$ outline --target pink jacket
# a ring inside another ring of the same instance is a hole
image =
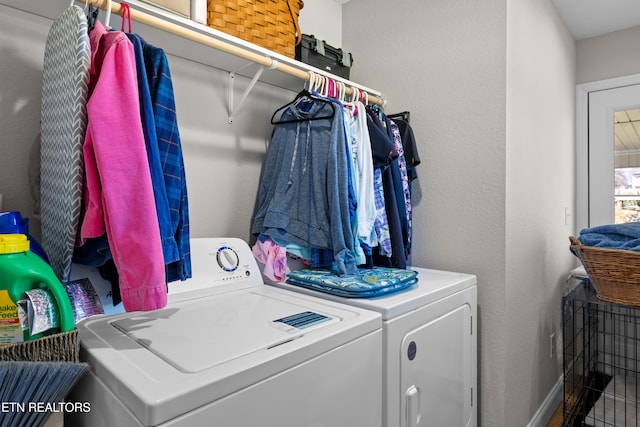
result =
[[[167,302],[164,262],[150,174],[140,116],[135,59],[132,45],[123,32],[109,32],[98,22],[90,34],[92,57],[89,92],[87,107],[88,120],[87,131],[83,149],[86,173],[84,196],[85,214],[81,227],[81,243],[88,238],[99,237],[106,232],[113,258],[119,274],[119,288],[126,311],[152,310],[164,307]]]

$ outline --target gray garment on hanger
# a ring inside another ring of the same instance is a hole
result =
[[[69,277],[81,210],[83,173],[82,145],[84,140],[87,120],[86,109],[90,63],[90,46],[87,27],[87,18],[82,8],[72,5],[55,20],[49,32],[45,47],[43,73],[41,126],[41,193],[42,245],[48,256],[53,270],[61,281],[65,282]]]

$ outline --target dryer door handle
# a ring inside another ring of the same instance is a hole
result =
[[[407,389],[405,393],[407,405],[406,407],[407,409],[407,427],[415,427],[419,426],[421,418],[420,407],[420,390],[414,384]]]

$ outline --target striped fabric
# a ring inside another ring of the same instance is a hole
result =
[[[41,191],[42,245],[49,257],[52,268],[61,281],[66,281],[69,277],[81,209],[83,172],[82,147],[87,122],[86,107],[90,61],[90,45],[87,30],[87,20],[82,8],[73,5],[63,12],[59,18],[55,20],[49,32],[45,47],[42,90],[41,129]]]

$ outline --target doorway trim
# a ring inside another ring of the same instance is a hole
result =
[[[635,85],[640,85],[640,74],[631,75],[580,84],[576,86],[576,151],[575,168],[576,172],[575,207],[575,234],[579,233],[582,229],[587,228],[589,223],[589,145],[589,93],[599,91],[606,90]]]

